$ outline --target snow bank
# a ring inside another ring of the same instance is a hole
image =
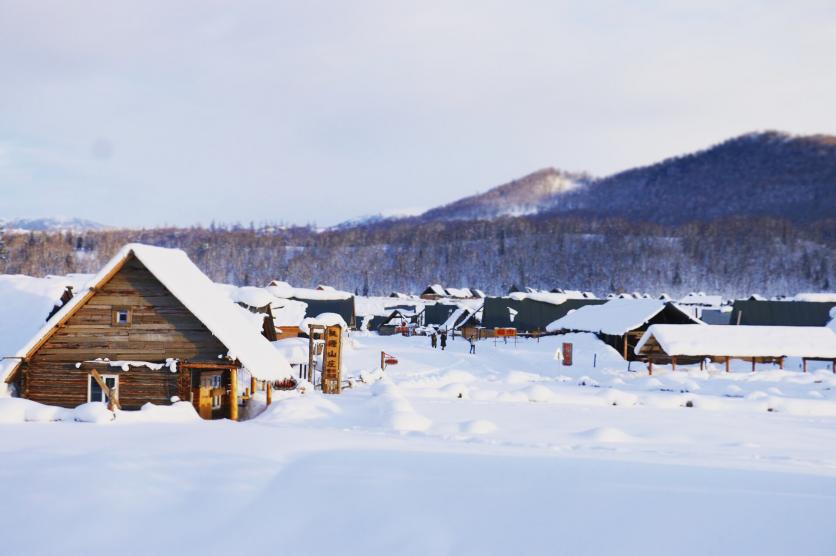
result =
[[[599,427],[575,433],[575,436],[589,441],[605,443],[618,443],[636,441],[634,437],[617,428],[611,427]]]
[[[282,394],[277,392],[278,398],[274,397],[273,402],[254,420],[258,422],[284,424],[307,422],[326,419],[338,414],[342,411],[335,403],[319,393],[313,392],[302,394],[295,390]]]
[[[430,420],[418,413],[396,385],[389,378],[384,378],[373,385],[372,391],[382,423],[399,432],[421,432],[427,430],[432,424]]]
[[[138,411],[108,410],[106,404],[99,402],[90,402],[71,409],[47,405],[21,398],[0,398],[0,423],[47,422],[59,421],[72,422],[99,423],[111,422],[122,423],[172,423],[198,421],[200,418],[190,402],[177,402],[169,406],[163,406],[147,403]]]

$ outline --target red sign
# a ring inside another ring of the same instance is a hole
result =
[[[495,336],[500,337],[512,337],[517,335],[517,331],[516,328],[495,328]]]
[[[564,366],[570,366],[574,363],[572,361],[573,351],[573,343],[564,342],[562,345],[562,361]]]

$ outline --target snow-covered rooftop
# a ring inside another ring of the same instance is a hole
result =
[[[665,308],[666,302],[662,300],[650,299],[640,299],[614,298],[603,304],[595,305],[588,305],[572,311],[547,326],[547,331],[552,332],[564,330],[620,335],[640,327]]]
[[[703,292],[693,292],[680,299],[678,303],[682,305],[693,305],[709,307],[720,307],[723,302],[722,295],[707,295]]]
[[[718,325],[675,325],[659,324],[650,326],[635,348],[635,354],[642,354],[646,345],[653,339],[668,356],[687,356],[778,357],[787,356],[821,358],[836,358],[836,333],[826,327],[786,326],[740,326]]]
[[[297,299],[320,300],[340,300],[349,299],[354,296],[352,293],[338,290],[325,286],[320,286],[316,289],[294,287],[286,282],[274,280],[265,288],[267,292],[276,297],[286,299],[294,298]]]
[[[66,304],[24,345],[15,353],[15,357],[26,358],[42,339],[54,332],[56,325],[73,314],[92,295],[94,288],[100,287],[132,254],[199,320],[210,330],[229,351],[229,356],[239,360],[254,377],[263,380],[277,380],[290,378],[292,374],[289,364],[262,335],[255,331],[244,310],[233,303],[222,292],[188,257],[182,250],[157,247],[140,244],[127,244]],[[15,368],[15,366],[6,366],[3,378]]]

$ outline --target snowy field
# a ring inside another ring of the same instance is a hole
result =
[[[836,500],[836,378],[825,368],[802,374],[792,360],[784,372],[765,366],[753,374],[745,363],[728,375],[720,369],[658,368],[650,378],[642,365],[630,372],[614,351],[586,335],[505,344],[482,340],[474,357],[460,337],[444,351],[430,349],[428,338],[353,336],[345,360],[355,386],[340,396],[277,394],[271,407],[252,421],[137,422],[136,415],[120,414],[110,423],[36,422],[0,424],[0,517],[5,554],[87,554],[98,549],[127,554],[227,554],[231,553],[344,554],[835,554],[836,540],[831,514]],[[553,355],[563,339],[575,342],[575,366],[565,368]],[[24,400],[0,400],[0,420],[13,421]],[[382,349],[399,357],[399,365],[375,371]],[[182,421],[182,412],[165,407],[154,418]]]

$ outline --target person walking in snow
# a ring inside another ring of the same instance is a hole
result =
[[[441,350],[445,350],[447,343],[447,336],[446,332],[442,332],[440,338],[440,342]]]
[[[476,342],[474,338],[475,337],[471,335],[468,339],[470,347],[469,352],[471,354],[475,354],[476,352]]]
[[[437,347],[437,335],[434,331],[431,335],[431,347],[434,349],[438,348]]]

